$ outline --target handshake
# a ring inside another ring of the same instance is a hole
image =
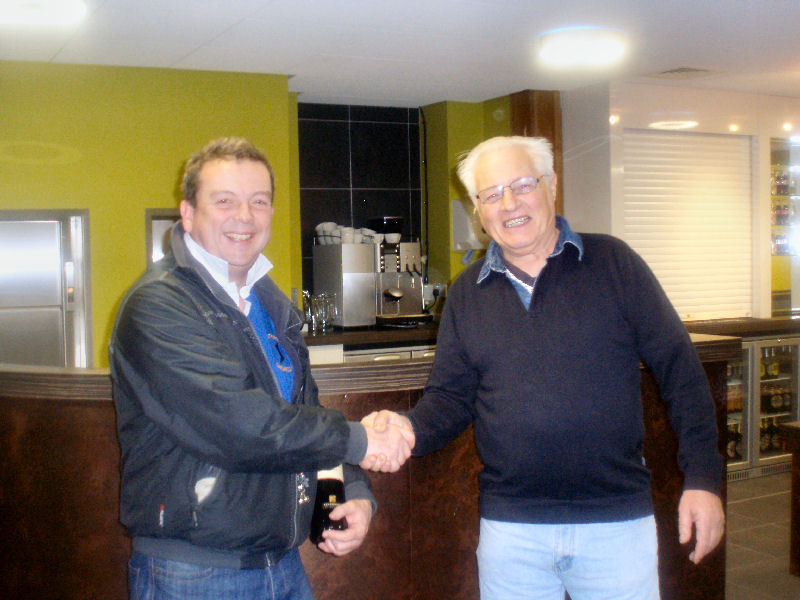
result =
[[[367,436],[367,448],[366,455],[360,464],[363,469],[379,472],[395,472],[400,469],[405,462],[410,456],[415,443],[415,437],[411,423],[405,416],[386,410],[373,412],[362,419],[361,423],[365,428]]]

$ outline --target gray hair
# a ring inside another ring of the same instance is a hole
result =
[[[522,149],[528,154],[534,165],[541,175],[553,175],[553,160],[552,145],[547,139],[540,137],[512,136],[497,136],[484,141],[462,156],[457,167],[457,174],[471,198],[475,198],[477,194],[474,173],[475,164],[480,156],[487,152],[514,147],[518,147]]]

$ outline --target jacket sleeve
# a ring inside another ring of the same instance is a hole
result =
[[[341,462],[347,448],[349,429],[342,413],[312,405],[287,403],[280,397],[276,384],[260,385],[259,380],[272,382],[271,374],[256,376],[255,368],[269,368],[250,339],[228,321],[239,318],[234,309],[227,311],[222,307],[213,314],[175,286],[158,282],[137,289],[125,301],[118,318],[110,348],[110,357],[122,427],[141,418],[148,419],[148,435],[166,435],[183,450],[231,472],[298,472],[329,468]]]
[[[625,246],[620,259],[621,270],[624,274],[621,293],[626,316],[634,328],[639,357],[653,372],[661,394],[667,405],[670,422],[679,439],[678,462],[685,476],[684,489],[701,489],[719,494],[722,481],[722,458],[718,448],[718,435],[714,405],[707,378],[687,330],[652,271],[637,253]]]
[[[377,502],[371,490],[371,481],[368,473],[355,464],[348,464],[346,461],[342,463],[345,487],[345,496],[347,500],[362,499],[369,500],[372,505],[373,517],[377,510]],[[318,405],[318,391],[316,383],[310,373],[310,363],[308,357],[308,351],[304,344],[295,339],[298,354],[305,365],[306,373],[304,391],[307,404]],[[348,443],[348,455],[352,451],[354,446],[358,446],[361,455],[360,444],[353,441],[355,436],[351,434]],[[349,430],[352,431],[352,423]]]

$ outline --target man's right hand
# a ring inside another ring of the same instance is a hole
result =
[[[361,423],[365,428],[367,435],[368,445],[365,457],[360,464],[363,469],[382,472],[396,472],[410,456],[415,443],[415,437],[411,423],[406,417],[387,410],[374,412],[362,419]]]

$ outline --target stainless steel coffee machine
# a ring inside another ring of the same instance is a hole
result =
[[[411,326],[431,319],[432,315],[423,313],[423,289],[422,266],[420,258],[420,246],[418,242],[401,242],[393,244],[385,242],[375,246],[376,258],[376,323],[380,325]]]
[[[315,294],[327,293],[335,296],[336,312],[333,324],[340,327],[351,327],[376,325],[375,280],[375,244],[352,243],[320,245],[313,246],[313,277]]]

